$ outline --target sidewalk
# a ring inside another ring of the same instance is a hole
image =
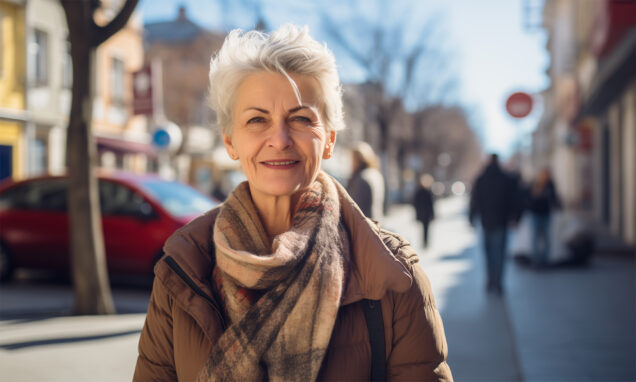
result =
[[[441,200],[436,206],[438,218],[431,227],[431,249],[421,250],[420,227],[414,220],[414,213],[406,206],[397,206],[383,222],[385,226],[402,234],[418,249],[422,266],[430,278],[444,323],[449,347],[449,362],[456,381],[597,381],[636,380],[636,269],[633,257],[594,257],[591,268],[567,269],[538,272],[508,262],[505,295],[501,298],[485,294],[483,263],[475,232],[466,222],[464,198]],[[114,288],[114,295],[119,315],[90,317],[68,316],[72,307],[72,292],[69,285],[49,282],[20,282],[0,287],[0,381],[130,381],[136,359],[138,337],[143,324],[149,291],[139,288]]]
[[[636,264],[633,257],[595,256],[589,268],[548,270],[541,272],[519,266],[509,260],[507,266],[505,295],[501,298],[484,293],[485,277],[483,256],[475,233],[467,222],[465,213],[466,201],[460,198],[439,201],[436,206],[439,218],[432,227],[432,248],[420,251],[421,264],[431,280],[442,317],[444,321],[449,348],[449,363],[457,381],[603,381],[636,380]],[[412,222],[415,214],[405,205],[393,209],[384,223],[407,237],[416,247],[420,246],[421,228]]]
[[[131,380],[137,356],[137,343],[144,320],[149,296],[149,289],[114,287],[113,294],[119,314],[110,316],[70,316],[73,304],[71,285],[58,281],[36,281],[28,280],[0,286],[0,380],[16,382],[29,381],[93,381],[102,382]]]
[[[506,300],[488,295],[484,292],[483,270],[479,251],[475,248],[477,236],[469,225],[464,210],[464,205],[462,199],[440,200],[436,204],[436,219],[431,226],[431,247],[426,250],[421,249],[421,228],[416,223],[404,224],[414,220],[414,212],[406,206],[399,206],[393,209],[383,223],[392,229],[401,233],[417,248],[420,255],[420,263],[431,281],[434,291],[437,305],[443,318],[449,350],[448,361],[456,381],[522,381],[522,370],[517,350],[517,346]]]

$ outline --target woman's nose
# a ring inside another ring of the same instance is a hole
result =
[[[290,147],[293,142],[291,138],[290,133],[289,127],[286,121],[282,121],[275,124],[272,128],[272,133],[269,139],[269,144],[270,146],[279,150],[284,150]]]

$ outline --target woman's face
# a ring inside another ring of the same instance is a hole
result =
[[[224,135],[224,142],[229,155],[234,159],[239,159],[250,186],[253,199],[275,196],[290,196],[312,184],[318,174],[322,160],[330,157],[336,137],[335,132],[327,132],[319,108],[319,85],[312,77],[291,75],[297,84],[303,104],[299,104],[289,81],[282,74],[266,72],[258,72],[248,76],[242,81],[237,90],[233,114],[233,126],[231,136]]]

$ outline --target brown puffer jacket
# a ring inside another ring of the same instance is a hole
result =
[[[348,197],[344,196],[341,201],[343,216],[352,238],[352,265],[326,356],[318,380],[369,381],[371,366],[371,346],[362,304],[363,299],[381,300],[385,335],[387,380],[411,381],[437,380],[450,381],[452,376],[446,361],[447,347],[441,318],[436,308],[429,281],[417,262],[417,256],[408,243],[397,235],[383,230],[366,218]],[[210,279],[213,263],[210,254],[213,249],[212,234],[217,208],[198,218],[175,233],[167,242],[164,248],[166,254],[155,267],[155,279],[146,319],[139,343],[139,353],[133,381],[194,381],[207,359],[214,344],[227,326],[220,300]]]

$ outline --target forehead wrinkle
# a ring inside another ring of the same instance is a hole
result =
[[[244,108],[242,112],[251,111],[249,110],[254,110],[265,114],[269,114],[270,112],[267,110],[259,107],[253,106],[249,106],[245,108]]]
[[[318,110],[317,107],[310,105],[299,105],[301,106],[297,106],[288,110],[288,113],[293,113],[302,110],[306,109],[311,111],[315,112]]]
[[[316,86],[315,79],[309,76],[300,76],[295,79],[299,89],[299,94],[295,94],[292,87],[292,94],[287,94],[284,98],[291,95],[294,99],[296,106],[289,108],[285,108],[287,113],[293,113],[303,109],[309,110],[322,118],[322,113],[321,100],[319,95],[321,92],[320,86]],[[260,105],[270,97],[264,97],[261,91],[255,92],[253,90],[244,95],[247,97],[241,103],[248,106],[237,108],[235,112],[242,114],[246,113],[250,111],[255,111],[267,115],[271,115],[274,110],[280,107],[284,107],[283,105],[286,101],[283,100],[281,105]],[[256,78],[262,73],[250,75],[239,85],[239,89],[245,86],[245,82],[249,77]],[[288,87],[290,85],[288,79],[285,79]],[[263,73],[266,76],[271,73]],[[302,97],[299,100],[298,96]],[[258,81],[263,79],[256,79]],[[296,77],[294,74],[292,77]]]
[[[309,105],[301,105],[292,108],[287,111],[287,112],[291,114],[301,110],[309,110],[313,112],[317,112],[318,111],[317,107]],[[270,114],[270,112],[266,109],[264,109],[260,107],[253,106],[249,106],[245,108],[244,108],[242,112],[245,112],[253,110],[265,114]]]

